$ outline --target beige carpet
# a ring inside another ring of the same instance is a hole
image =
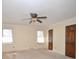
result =
[[[15,53],[11,52],[5,53],[3,53],[3,58],[1,59],[74,59],[66,56],[64,56],[55,52],[51,53],[53,52],[48,52],[48,50],[38,49],[34,49],[30,50],[24,51],[19,51]]]

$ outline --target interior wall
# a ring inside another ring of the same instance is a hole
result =
[[[61,54],[65,55],[65,26],[69,25],[76,24],[76,17],[72,17],[74,18],[68,19],[65,21],[59,22],[55,24],[53,24],[49,26],[34,26],[28,25],[30,26],[24,25],[15,25],[7,24],[3,24],[3,28],[12,28],[13,30],[13,35],[14,43],[10,44],[3,44],[3,51],[7,51],[20,50],[24,50],[32,48],[47,48],[48,46],[48,35],[47,37],[48,33],[47,35],[49,29],[53,29],[53,51],[57,52]],[[45,35],[45,43],[43,44],[38,44],[36,41],[36,31],[38,30],[43,30]],[[15,48],[12,47],[15,46]]]
[[[17,25],[7,24],[3,24],[3,28],[11,28],[13,31],[13,43],[9,44],[3,44],[3,48],[2,46],[4,52],[18,50],[19,51],[20,50],[24,50],[32,48],[46,48],[46,43],[42,44],[38,44],[36,41],[37,37],[36,36],[36,31],[39,30],[43,30],[45,35],[46,33],[46,32],[45,28],[46,30],[45,26],[34,26],[28,25],[30,26],[24,25]],[[44,35],[45,39],[46,39],[46,37],[48,36]],[[46,41],[45,40],[45,42],[46,42]]]
[[[76,24],[76,18],[74,17],[70,19],[68,19],[65,21],[63,21],[52,25],[48,28],[51,29],[52,27],[53,31],[53,51],[57,52],[61,54],[65,55],[65,27],[69,25]]]

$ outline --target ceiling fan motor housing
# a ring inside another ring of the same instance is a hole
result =
[[[38,17],[37,16],[37,14],[35,13],[31,13],[31,17],[34,18]]]

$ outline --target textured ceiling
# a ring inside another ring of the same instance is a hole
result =
[[[49,18],[45,19],[39,19],[43,21],[43,24],[51,24],[56,23],[60,21],[63,21],[76,16],[76,0],[3,0],[2,3],[2,13],[3,23],[18,24],[27,24],[29,20],[26,18],[30,18],[30,13],[36,13],[40,16],[46,16]],[[23,19],[26,19],[26,21],[23,21]]]

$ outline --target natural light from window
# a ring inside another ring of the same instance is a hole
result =
[[[13,42],[12,33],[12,29],[3,29],[2,36],[2,43],[12,43]]]
[[[44,43],[44,35],[43,31],[37,31],[37,42],[40,43]]]

